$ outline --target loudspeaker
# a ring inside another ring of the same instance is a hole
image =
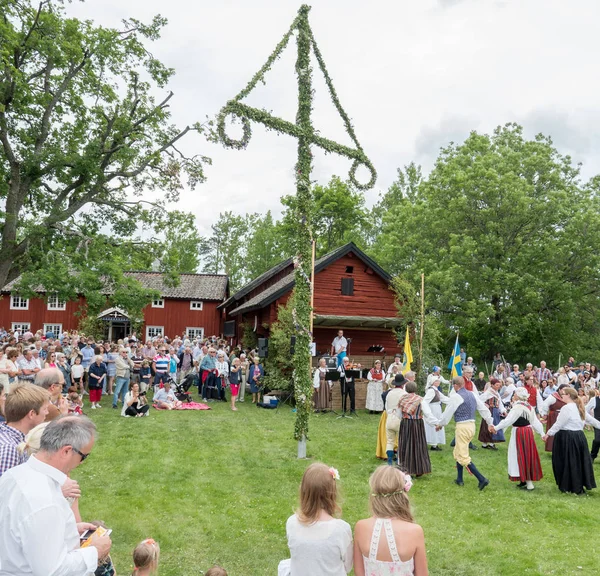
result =
[[[292,357],[295,353],[296,336],[291,336],[290,343],[290,354]]]
[[[234,337],[236,336],[235,325],[235,320],[231,320],[233,321],[226,321],[224,324],[224,330],[223,335],[225,338],[230,337]]]
[[[268,339],[266,338],[258,338],[258,354],[260,358],[267,358],[268,356]]]
[[[337,357],[333,356],[324,356],[326,363],[326,367],[329,369],[333,370],[337,369]]]

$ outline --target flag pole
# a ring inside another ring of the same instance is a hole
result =
[[[421,275],[421,322],[420,333],[419,356],[419,370],[422,371],[423,347],[424,325],[424,272]]]

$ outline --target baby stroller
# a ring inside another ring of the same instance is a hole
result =
[[[180,385],[184,392],[188,392],[192,385],[197,385],[196,378],[197,380],[197,375],[194,373],[189,373],[183,380]]]
[[[177,384],[173,378],[169,377],[165,385],[167,387],[174,390],[175,397],[181,402],[188,403],[192,401],[192,397],[187,392],[183,385],[185,381],[181,384]]]

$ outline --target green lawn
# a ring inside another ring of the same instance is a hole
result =
[[[113,529],[113,556],[119,575],[130,573],[132,548],[145,537],[155,538],[161,545],[161,576],[199,576],[216,562],[226,568],[230,576],[275,575],[279,560],[289,556],[285,536],[285,521],[296,505],[298,487],[307,462],[296,459],[296,443],[291,438],[295,416],[287,406],[276,412],[259,409],[245,402],[235,414],[224,404],[214,404],[211,411],[159,412],[152,409],[150,418],[122,418],[105,397],[102,410],[86,410],[99,427],[99,439],[91,457],[73,473],[84,491],[80,506],[84,520],[100,519]],[[473,454],[476,465],[492,482],[481,494],[471,476],[462,489],[453,484],[454,466],[449,445],[441,452],[431,454],[433,474],[416,481],[410,493],[416,518],[425,531],[431,575],[544,575],[597,574],[600,561],[595,553],[600,492],[584,497],[560,494],[553,481],[550,456],[541,451],[545,476],[533,493],[523,493],[507,480],[505,444],[496,453],[481,449]],[[307,448],[311,459],[321,461],[340,469],[344,517],[351,525],[367,515],[368,476],[380,462],[374,456],[379,416],[362,413],[354,420],[338,420],[332,415],[315,415],[311,421],[311,438]]]

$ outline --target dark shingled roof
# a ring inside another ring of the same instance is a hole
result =
[[[162,297],[167,298],[222,301],[227,297],[228,278],[226,275],[210,274],[179,274],[180,282],[178,286],[172,287],[165,285],[163,276],[161,272],[134,271],[124,272],[125,276],[132,277],[139,281],[145,288],[159,291]],[[2,287],[1,292],[10,292],[19,281],[20,277]],[[37,287],[35,292],[44,292],[43,287]]]
[[[293,271],[276,283],[258,294],[248,301],[242,304],[230,312],[231,315],[237,315],[262,308],[276,300],[293,288],[295,280]],[[340,258],[351,252],[357,256],[378,274],[388,282],[391,282],[391,276],[361,250],[352,242],[340,247],[325,255],[315,261],[315,274]],[[292,260],[286,260],[285,262],[271,269],[250,283],[253,284],[252,289],[258,286],[268,278],[274,275],[273,270],[277,269],[277,271],[283,269],[282,264],[288,265]],[[247,285],[229,300],[233,300],[236,295],[242,292],[248,293]]]

